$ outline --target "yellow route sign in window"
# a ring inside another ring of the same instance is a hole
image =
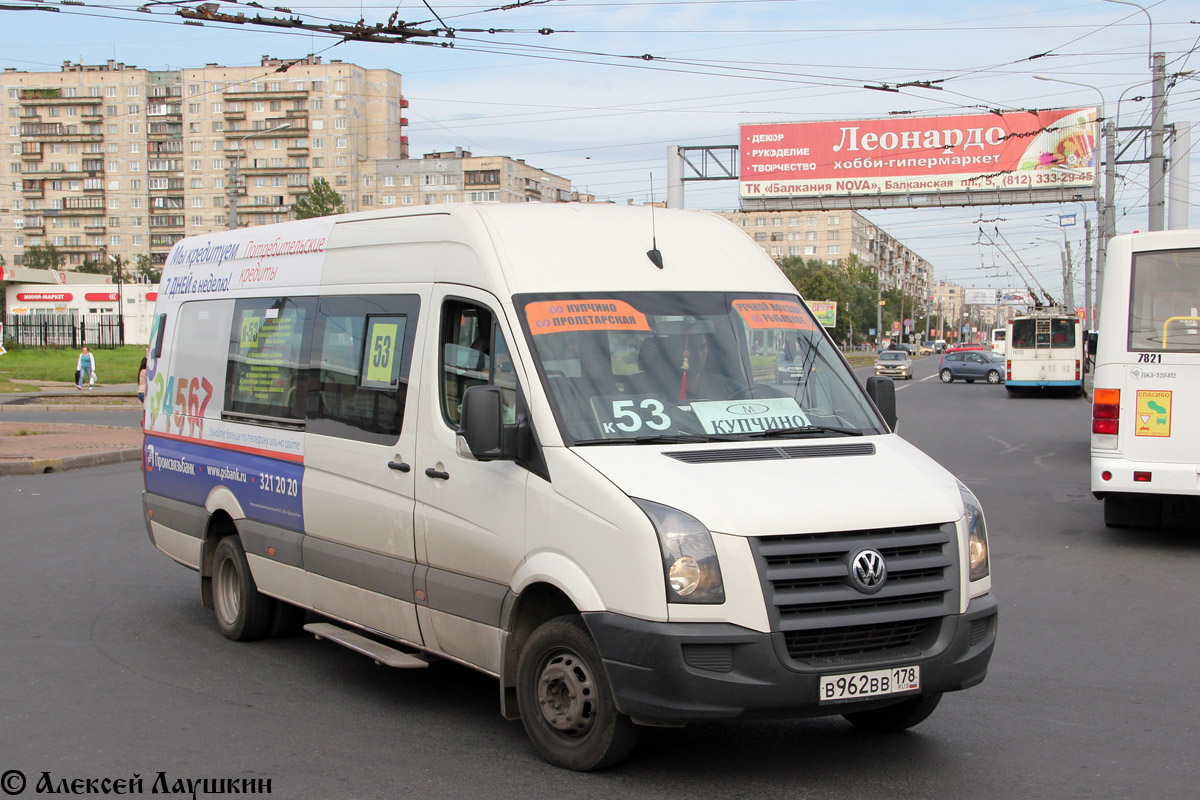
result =
[[[371,317],[368,321],[361,385],[367,388],[393,388],[398,385],[400,357],[406,322],[406,317]]]
[[[1165,390],[1139,390],[1136,394],[1135,436],[1166,437],[1171,436],[1171,414],[1172,392]]]

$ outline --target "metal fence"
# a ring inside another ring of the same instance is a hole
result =
[[[6,347],[42,347],[53,346],[77,348],[85,345],[94,349],[111,349],[124,344],[119,316],[110,314],[106,315],[61,315],[45,316],[9,315],[4,318],[3,342]]]

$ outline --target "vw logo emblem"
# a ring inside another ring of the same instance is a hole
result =
[[[860,591],[867,594],[872,594],[879,591],[886,581],[887,573],[885,560],[881,553],[872,549],[864,549],[853,556],[850,566],[851,578],[855,587]]]

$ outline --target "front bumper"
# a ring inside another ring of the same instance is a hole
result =
[[[781,633],[763,633],[726,623],[670,623],[650,622],[608,612],[583,615],[601,654],[618,710],[640,722],[654,724],[676,724],[710,719],[806,717],[836,715],[887,705],[903,697],[891,697],[824,705],[817,703],[820,676],[915,664],[921,666],[921,694],[967,689],[983,680],[995,643],[997,624],[997,601],[990,593],[972,600],[965,614],[944,617],[934,644],[922,652],[891,654],[881,660],[832,660],[818,664],[799,663],[787,657]]]

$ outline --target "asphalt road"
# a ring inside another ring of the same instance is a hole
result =
[[[1200,538],[1195,531],[1117,532],[1104,529],[1100,505],[1087,493],[1087,402],[1063,398],[1007,398],[1003,387],[937,382],[934,359],[922,359],[915,380],[898,385],[899,431],[961,477],[981,498],[988,516],[995,592],[1001,601],[1000,635],[989,677],[980,687],[948,696],[933,717],[908,734],[865,735],[838,719],[696,725],[682,730],[644,730],[639,747],[622,766],[584,776],[552,768],[538,758],[519,726],[499,718],[495,681],[449,663],[418,671],[390,671],[339,647],[305,637],[241,645],[224,639],[198,598],[198,578],[151,547],[140,519],[138,464],[45,475],[0,478],[0,662],[0,773],[24,772],[29,798],[44,771],[55,780],[141,777],[146,795],[157,778],[270,778],[272,795],[285,798],[801,798],[1194,798],[1200,685],[1195,679]]]
[[[7,410],[0,414],[0,422],[49,423],[63,423],[120,427],[137,427],[141,426],[142,412],[136,408],[129,411],[84,411],[80,412],[36,411],[27,412]]]

